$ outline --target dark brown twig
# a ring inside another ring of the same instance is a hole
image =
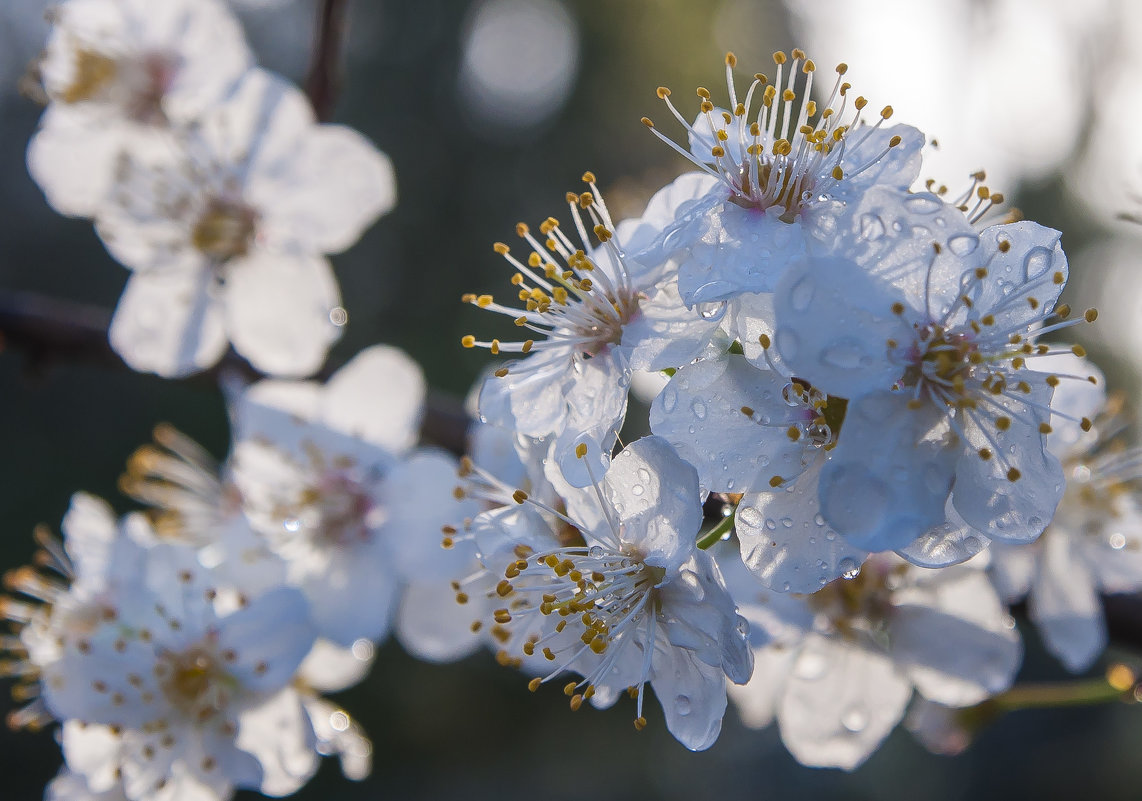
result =
[[[72,363],[91,364],[118,369],[129,369],[110,346],[106,336],[111,317],[107,310],[86,304],[59,300],[27,292],[0,291],[0,339],[6,347],[17,349],[25,354],[29,370],[37,374],[56,364]],[[429,392],[421,431],[424,441],[447,449],[459,455],[466,450],[466,432],[470,422],[460,401],[443,393]],[[262,375],[231,349],[217,365],[186,380],[217,386],[221,374],[238,374],[249,380],[258,380]],[[341,365],[331,361],[314,377],[319,380],[327,378]]]
[[[325,122],[331,120],[342,82],[342,45],[344,36],[347,0],[319,0],[317,24],[313,51],[305,86],[305,90],[319,120]]]

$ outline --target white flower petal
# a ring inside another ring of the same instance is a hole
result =
[[[360,134],[344,126],[323,125],[307,129],[299,138],[292,152],[279,154],[280,158],[271,164],[264,157],[259,160],[246,189],[248,199],[263,212],[266,236],[276,243],[290,242],[310,252],[337,253],[351,246],[377,217],[391,209],[397,200],[395,178],[390,160]]]
[[[447,580],[432,581],[411,581],[403,592],[397,615],[395,634],[406,650],[418,659],[438,663],[455,661],[469,655],[484,643],[482,638],[472,631],[472,623],[491,611],[482,608],[480,604],[462,605],[457,603]]]
[[[112,348],[135,370],[156,373],[165,377],[180,377],[210,367],[220,359],[227,347],[222,311],[215,295],[214,279],[209,270],[201,268],[185,272],[143,272],[132,275],[120,300],[108,333]]]
[[[1090,667],[1107,646],[1107,634],[1102,605],[1097,593],[1097,587],[1087,565],[1075,557],[1070,538],[1053,531],[1041,538],[1041,556],[1038,573],[1033,581],[1028,599],[1029,614],[1040,632],[1047,648],[1071,672],[1080,673]]]
[[[657,437],[644,437],[628,446],[616,456],[602,481],[603,493],[617,513],[622,539],[640,549],[647,563],[673,571],[690,557],[694,550],[695,538],[703,520],[696,473],[693,467],[682,460],[664,439]]]
[[[330,265],[324,258],[299,255],[274,255],[256,250],[249,255],[228,263],[224,298],[226,325],[235,349],[257,369],[273,375],[305,376],[317,370],[324,361],[328,348],[341,336],[341,329],[330,320],[330,311],[340,304],[340,293]]]
[[[928,405],[912,410],[904,393],[879,392],[861,397],[849,403],[838,443],[821,472],[820,485],[821,512],[825,519],[854,546],[873,552],[903,548],[932,527],[942,524],[957,453],[940,442],[923,438],[940,419],[940,412]]]
[[[794,482],[774,491],[747,495],[742,498],[735,515],[735,528],[740,546],[742,560],[767,588],[782,592],[813,593],[829,582],[857,569],[867,554],[833,531],[819,513],[818,486],[823,459],[818,459]]]
[[[378,345],[363,350],[331,376],[325,387],[322,409],[322,420],[334,429],[347,433],[395,453],[401,453],[414,445],[418,438],[425,397],[425,380],[420,366],[400,349]]]
[[[829,639],[816,634],[808,634],[787,677],[777,713],[782,741],[798,761],[805,765],[852,770],[865,761],[900,720],[912,689],[888,657],[842,641]]]
[[[315,748],[315,737],[312,725],[297,692],[291,688],[282,690],[258,706],[245,711],[241,715],[236,743],[239,748],[255,757],[262,767],[263,775],[258,790],[267,795],[282,796],[294,793],[316,772],[319,761]]]

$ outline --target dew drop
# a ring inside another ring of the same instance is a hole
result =
[[[979,244],[979,238],[973,234],[958,234],[949,238],[947,244],[952,253],[958,256],[966,256],[974,252],[977,248]]]
[[[601,547],[596,545],[591,547],[588,552],[590,557],[594,559],[601,559],[604,555],[604,549]]]
[[[860,566],[852,557],[844,557],[838,564],[838,569],[844,579],[849,580],[855,579],[860,572]]]
[[[299,531],[301,526],[300,520],[296,518],[287,518],[283,523],[284,528],[291,533]]]
[[[668,385],[663,391],[661,395],[661,400],[663,411],[670,414],[676,408],[678,397],[678,393],[673,387]]]
[[[857,340],[850,338],[845,338],[833,344],[824,351],[821,358],[826,365],[840,369],[850,370],[871,365],[872,361],[861,344]]]
[[[790,304],[794,311],[803,312],[807,310],[812,302],[815,292],[815,286],[812,278],[805,276],[798,281],[791,289],[789,297]]]
[[[860,223],[861,229],[861,237],[866,240],[873,241],[880,239],[886,234],[886,229],[883,221],[879,216],[872,214],[865,214],[861,219]]]
[[[771,518],[766,518],[764,522],[765,528],[770,531],[776,530],[777,526],[776,522]]]
[[[691,405],[691,409],[695,417],[699,420],[705,420],[707,413],[707,408],[705,403],[700,400],[694,400]]]
[[[868,715],[864,708],[860,706],[854,706],[845,711],[841,718],[841,722],[845,729],[853,733],[858,733],[864,730],[868,724]]]
[[[940,210],[943,204],[936,198],[929,195],[919,194],[911,197],[905,200],[905,206],[911,212],[917,214],[933,214]]]
[[[1042,276],[1051,269],[1054,260],[1052,250],[1039,246],[1031,249],[1024,259],[1023,266],[1025,281],[1034,280]]]
[[[1126,544],[1126,537],[1120,532],[1113,532],[1108,539],[1108,543],[1113,550],[1120,550],[1124,548]]]
[[[676,713],[682,716],[686,716],[690,714],[692,707],[691,699],[685,695],[677,695],[674,701]]]
[[[713,322],[720,320],[725,316],[728,305],[726,300],[698,304],[697,309],[700,316],[705,320]]]
[[[787,361],[792,361],[796,359],[798,354],[800,344],[800,340],[796,332],[788,328],[778,328],[775,332],[776,346],[781,357]]]
[[[645,489],[642,484],[634,484],[631,488],[631,493],[637,497],[644,495]]]

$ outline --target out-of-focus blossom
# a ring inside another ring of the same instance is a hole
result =
[[[111,345],[133,368],[172,377],[195,372],[216,363],[229,342],[258,369],[266,373],[293,376],[310,374],[320,366],[345,321],[336,279],[324,254],[345,250],[395,199],[392,171],[387,158],[357,133],[342,126],[318,125],[302,92],[265,71],[251,70],[228,101],[213,109],[168,152],[128,155],[120,162],[111,201],[97,216],[97,230],[113,256],[133,271],[110,328]]]
[[[194,121],[225,97],[252,63],[240,25],[221,0],[171,0],[158,4],[144,0],[69,0],[52,10],[53,30],[38,68],[49,105],[29,146],[27,165],[53,207],[64,215],[92,217],[100,210],[114,183],[117,160],[125,153],[172,147],[171,132]]]
[[[1066,473],[1066,490],[1050,526],[1036,542],[1025,546],[996,547],[992,570],[998,586],[1011,602],[1027,596],[1028,610],[1048,648],[1070,671],[1081,672],[1090,667],[1106,647],[1107,633],[1099,592],[1132,592],[1142,588],[1142,513],[1138,498],[1138,480],[1142,475],[1142,450],[1127,447],[1123,434],[1122,398],[1107,400],[1100,383],[1060,387],[1053,405],[1055,434],[1050,439]],[[1098,371],[1087,361],[1073,356],[1067,359],[1055,356],[1055,370],[1081,375]],[[1077,420],[1094,420],[1093,428],[1086,432]]]
[[[729,586],[755,636],[755,671],[748,685],[728,688],[746,725],[759,728],[777,720],[783,742],[802,764],[853,769],[864,761],[900,720],[914,689],[923,697],[950,706],[971,706],[1011,686],[1023,652],[1014,625],[979,565],[971,562],[935,571],[914,567],[890,555],[873,555],[862,567],[811,595],[775,594],[762,589],[731,552],[724,563]]]

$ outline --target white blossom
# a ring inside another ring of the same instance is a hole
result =
[[[133,368],[176,377],[209,367],[221,357],[228,342],[257,369],[272,374],[301,377],[317,370],[346,320],[337,283],[325,254],[347,249],[376,217],[391,208],[395,198],[392,171],[387,158],[356,132],[341,126],[316,124],[307,100],[297,88],[265,71],[251,70],[227,101],[210,110],[170,148],[157,152],[126,154],[118,165],[116,185],[108,203],[96,217],[97,230],[113,256],[132,271],[109,332],[112,346]]]

